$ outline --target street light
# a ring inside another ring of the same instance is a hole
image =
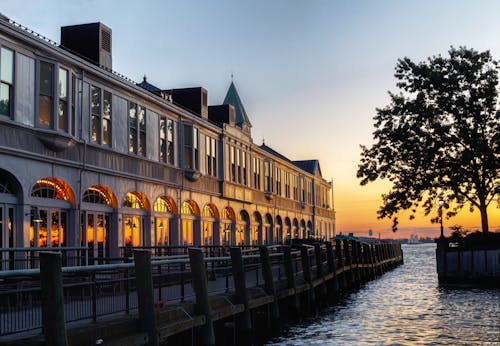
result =
[[[438,215],[439,213],[440,225],[440,237],[441,239],[444,238],[443,223],[442,208],[445,202],[443,200],[439,200],[438,202],[439,206]]]

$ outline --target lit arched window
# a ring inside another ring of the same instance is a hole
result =
[[[83,202],[90,203],[107,205],[111,205],[111,199],[106,192],[102,191],[99,187],[93,187],[95,186],[88,188],[85,192],[82,198]]]
[[[223,219],[227,219],[234,220],[235,219],[235,215],[233,209],[229,207],[227,207],[223,209],[222,213],[222,217]]]
[[[144,204],[140,197],[135,194],[135,193],[130,192],[125,195],[125,197],[123,203],[123,207],[125,207],[137,209],[144,209]]]
[[[210,217],[215,218],[216,216],[215,212],[211,206],[207,205],[206,205],[203,210],[203,216],[206,217]]]
[[[174,202],[170,199],[172,198],[164,197],[159,197],[156,201],[154,205],[154,211],[157,212],[170,213],[174,213],[176,212],[176,208]]]
[[[191,205],[187,202],[183,202],[181,212],[183,214],[195,214],[193,209]]]
[[[59,183],[56,179],[49,178],[45,178],[38,181],[33,187],[31,195],[33,197],[46,198],[64,200],[69,201],[70,199],[69,194],[66,190],[63,185]]]

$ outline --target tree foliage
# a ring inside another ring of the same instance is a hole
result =
[[[407,58],[398,60],[395,76],[397,80],[398,93],[389,93],[391,101],[387,107],[376,110],[374,138],[374,144],[369,148],[362,146],[362,155],[357,174],[363,185],[378,179],[388,179],[392,184],[391,190],[382,196],[383,203],[378,212],[379,218],[393,218],[393,231],[397,229],[398,220],[397,215],[401,210],[410,210],[412,219],[418,208],[423,208],[427,216],[436,209],[438,199],[445,200],[446,216],[450,218],[466,205],[472,211],[476,208],[480,211],[483,232],[488,232],[487,207],[493,201],[500,207],[500,113],[498,105],[498,62],[493,59],[489,51],[479,52],[463,47],[456,49],[451,47],[448,57],[434,56],[418,64]],[[440,218],[434,217],[431,221],[436,222]]]

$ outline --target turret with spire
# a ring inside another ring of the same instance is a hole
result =
[[[240,127],[244,133],[250,134],[250,130],[252,126],[250,122],[240,97],[238,93],[233,80],[232,80],[223,102],[223,104],[229,104],[234,105],[236,118],[235,121],[236,126]]]

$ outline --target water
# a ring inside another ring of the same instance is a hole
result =
[[[359,291],[348,296],[338,305],[328,310],[318,318],[312,319],[300,325],[287,327],[281,336],[268,341],[268,345],[500,345],[500,289],[454,289],[438,287],[435,259],[435,244],[403,246],[405,264],[377,279],[367,284]]]

